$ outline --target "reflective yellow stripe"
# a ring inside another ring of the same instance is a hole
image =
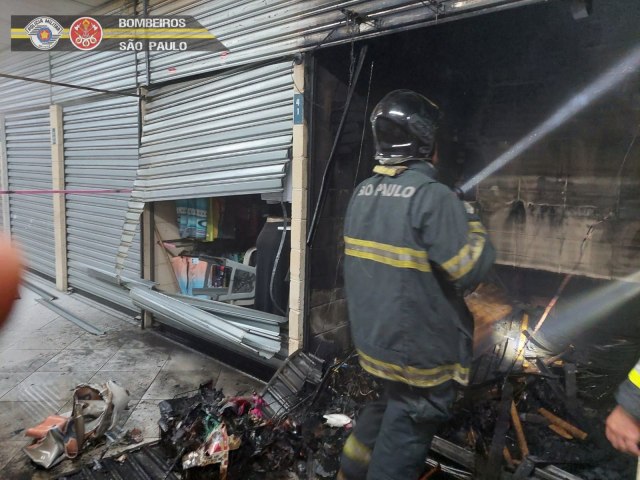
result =
[[[634,367],[634,369],[630,371],[628,377],[631,382],[638,388],[640,388],[640,372],[638,372]]]
[[[345,236],[345,254],[351,256],[366,259],[394,267],[414,269],[424,272],[431,272],[431,267],[428,261],[426,252],[422,250],[417,250],[405,247],[400,247],[367,240],[357,239]]]
[[[399,247],[387,244],[366,240],[344,236],[345,243],[353,245],[374,248],[392,253],[403,254],[426,259],[427,257],[427,252],[423,250],[418,250],[405,247]]]
[[[436,386],[450,380],[454,380],[462,384],[467,384],[469,379],[469,368],[462,367],[459,363],[441,366],[429,369],[423,369],[409,366],[404,367],[375,359],[359,351],[360,359],[360,363],[363,369],[375,376],[389,380],[398,381],[414,386],[423,388]]]
[[[468,222],[469,229],[469,233],[473,233],[486,234],[486,231],[480,222],[476,221],[471,221],[473,222]]]
[[[461,278],[469,272],[474,266],[482,253],[486,240],[484,236],[476,235],[478,234],[487,234],[480,222],[469,222],[469,231],[470,237],[469,242],[462,247],[456,255],[441,265],[453,280]]]
[[[345,249],[345,254],[351,256],[365,259],[388,265],[393,267],[402,268],[409,268],[418,270],[424,272],[428,272],[432,270],[429,265],[408,260],[402,260],[404,261],[390,259],[381,255],[375,254],[368,252],[362,252],[350,249]]]
[[[356,438],[352,432],[347,439],[343,448],[343,452],[346,457],[358,463],[368,465],[370,461],[371,457],[371,449],[370,449]]]

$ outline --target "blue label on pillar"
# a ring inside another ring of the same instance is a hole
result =
[[[303,124],[303,94],[295,93],[294,96],[294,101],[293,106],[294,104],[293,121],[294,125],[299,125]]]

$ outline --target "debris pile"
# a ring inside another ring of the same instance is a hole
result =
[[[638,357],[640,340],[627,334],[617,337],[596,331],[583,338],[573,336],[570,343],[552,315],[535,335],[529,333],[542,312],[504,303],[495,290],[481,291],[469,303],[477,322],[476,356],[472,370],[472,385],[459,396],[452,420],[443,426],[433,441],[422,479],[459,479],[620,480],[633,477],[637,460],[614,451],[604,436],[604,421],[614,402],[611,393]],[[160,445],[167,478],[249,480],[302,479],[319,480],[335,478],[343,445],[363,406],[378,397],[381,387],[378,381],[361,369],[355,352],[324,367],[322,360],[299,350],[288,358],[263,391],[229,397],[209,384],[202,385],[195,395],[160,402]]]
[[[190,397],[164,401],[159,404],[161,415],[160,426],[163,444],[171,451],[172,465],[184,472],[186,478],[254,479],[273,478],[309,478],[328,479],[335,478],[339,465],[339,457],[344,441],[352,426],[353,417],[364,402],[376,395],[374,380],[362,373],[353,355],[329,367],[326,374],[322,376],[322,361],[302,352],[297,352],[289,358],[260,395],[254,392],[246,396],[226,397],[209,384],[202,385],[198,393]]]

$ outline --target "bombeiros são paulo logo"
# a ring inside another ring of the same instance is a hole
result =
[[[50,50],[57,44],[63,33],[64,29],[55,19],[45,16],[34,18],[24,29],[29,37],[33,46],[40,50]]]
[[[85,51],[92,50],[99,46],[103,37],[103,30],[101,25],[98,21],[91,17],[80,17],[73,22],[69,30],[69,37],[72,44],[77,48]]]
[[[76,15],[55,15],[55,19],[44,15],[11,15],[11,51],[37,51],[41,50],[62,51],[82,51],[88,53],[103,51],[161,51],[176,52],[193,51],[224,52],[228,50],[211,31],[192,16],[185,15],[167,16]]]

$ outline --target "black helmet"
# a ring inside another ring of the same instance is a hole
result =
[[[396,90],[387,94],[375,107],[370,118],[372,126],[376,151],[376,159],[382,164],[397,164],[416,159],[431,159],[435,148],[435,141],[440,111],[438,106],[425,97],[411,90]]]

